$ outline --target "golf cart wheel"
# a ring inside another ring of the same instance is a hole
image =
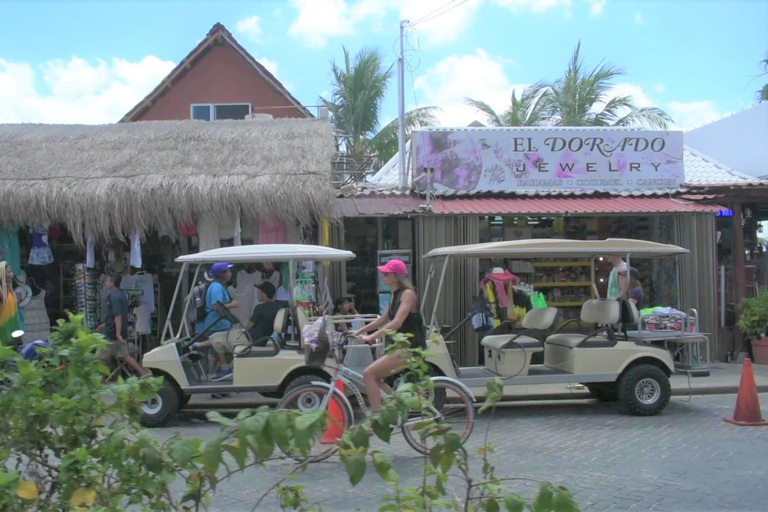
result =
[[[191,395],[187,394],[183,394],[180,400],[180,408],[184,408],[188,404],[191,399]]]
[[[475,409],[472,400],[461,387],[446,381],[434,382],[432,406],[422,411],[414,410],[402,428],[403,435],[407,443],[416,451],[425,455],[429,454],[438,440],[433,438],[422,438],[423,433],[419,428],[419,423],[432,420],[441,425],[449,425],[452,433],[458,435],[462,444],[468,440],[474,428],[475,416]]]
[[[140,423],[145,427],[151,428],[165,426],[175,415],[179,409],[179,395],[171,382],[164,380],[163,385],[155,396],[150,398],[141,406],[142,412]]]
[[[628,369],[620,380],[618,389],[620,405],[624,411],[637,416],[650,416],[658,414],[666,407],[671,397],[671,387],[668,376],[659,368],[650,364],[639,364]]]
[[[615,383],[594,383],[592,384],[587,384],[586,386],[593,397],[602,402],[615,402],[619,400],[618,385]]]
[[[331,388],[312,384],[308,384],[288,391],[275,409],[290,409],[297,410],[303,413],[318,411]],[[300,453],[289,450],[281,449],[285,455],[293,458],[300,462],[306,461],[311,463],[323,461],[335,453],[337,446],[336,442],[323,443],[323,435],[310,441],[310,450],[305,454]],[[347,402],[337,396],[333,398],[333,403],[338,405],[342,415],[338,426],[345,430],[354,425],[354,414]],[[333,428],[330,422],[334,421],[329,417],[329,427]]]
[[[294,390],[308,385],[312,385],[313,382],[328,382],[328,379],[317,375],[311,374],[306,375],[301,375],[291,380],[287,385],[284,392],[283,391],[283,396],[286,396]]]

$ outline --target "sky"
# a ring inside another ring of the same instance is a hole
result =
[[[386,64],[395,64],[400,19],[408,19],[405,86],[406,106],[438,106],[443,126],[464,126],[484,117],[464,104],[467,97],[485,101],[501,112],[508,105],[512,91],[541,80],[553,81],[562,74],[578,41],[589,69],[602,61],[622,67],[627,73],[615,83],[614,94],[631,94],[639,106],[658,106],[670,113],[679,129],[691,129],[753,105],[756,90],[768,82],[768,75],[755,78],[761,71],[760,61],[768,56],[768,0],[641,0],[253,0],[249,1],[161,0],[0,0],[0,123],[115,123],[150,91],[183,59],[218,21],[224,24],[253,56],[264,65],[305,105],[317,105],[319,96],[328,97],[331,88],[330,63],[342,59],[342,45],[354,54],[364,47],[380,49]],[[397,117],[397,85],[393,78],[382,108],[382,123]]]

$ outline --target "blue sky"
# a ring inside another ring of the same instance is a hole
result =
[[[582,41],[583,54],[590,67],[602,60],[625,67],[627,75],[617,82],[616,92],[632,94],[640,105],[658,105],[670,113],[681,128],[692,128],[752,105],[755,91],[768,80],[768,75],[754,80],[768,51],[768,0],[697,1],[563,0],[271,0],[209,2],[201,0],[128,1],[0,0],[0,122],[114,123],[160,81],[205,35],[214,23],[221,22],[305,104],[312,105],[330,89],[329,61],[340,58],[342,45],[355,52],[364,45],[380,49],[387,62],[394,62],[399,19],[406,17],[414,21],[444,6],[443,13],[410,29],[406,87],[407,107],[431,105],[442,107],[442,124],[459,125],[481,117],[462,104],[467,95],[504,109],[512,90],[539,80],[553,80],[562,73],[578,40]],[[396,114],[396,85],[393,79],[383,109],[386,122]]]

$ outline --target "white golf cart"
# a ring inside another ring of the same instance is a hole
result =
[[[191,265],[196,266],[192,283],[197,283],[208,266],[218,261],[235,264],[266,263],[289,263],[290,290],[295,290],[297,264],[304,262],[344,262],[356,257],[352,252],[312,245],[276,244],[227,247],[179,257],[176,261],[181,263],[182,267],[169,310],[173,311],[177,300],[184,300],[181,319],[175,330],[170,314],[166,321],[160,346],[144,355],[142,365],[155,375],[164,377],[164,384],[158,394],[143,406],[142,425],[153,427],[165,425],[194,394],[228,394],[257,392],[268,397],[280,398],[287,390],[319,380],[331,380],[324,370],[307,366],[301,339],[302,328],[309,322],[306,312],[291,299],[289,307],[281,310],[276,317],[274,331],[285,340],[281,343],[273,339],[261,340],[266,346],[255,346],[242,326],[235,327],[239,322],[231,312],[220,304],[212,306],[215,312],[232,322],[231,336],[246,336],[248,342],[235,348],[232,380],[218,381],[209,380],[202,362],[203,354],[192,350],[190,346],[208,332],[193,335],[185,318],[187,310],[195,307],[190,298],[180,299],[181,282],[186,279]]]
[[[482,338],[481,343],[485,358],[485,366],[461,368],[452,365],[446,344],[439,333],[440,329],[436,316],[449,261],[460,258],[528,260],[533,259],[562,260],[572,258],[595,260],[599,256],[621,256],[629,267],[631,254],[641,258],[656,258],[683,255],[690,251],[676,246],[636,240],[614,239],[599,241],[579,241],[560,239],[535,239],[438,248],[425,255],[425,259],[433,261],[426,287],[425,298],[437,266],[442,262],[442,270],[428,331],[431,339],[430,350],[438,355],[430,361],[446,376],[456,378],[470,388],[484,387],[491,378],[502,377],[505,385],[584,384],[596,398],[602,401],[619,401],[622,409],[632,414],[645,416],[657,414],[665,408],[671,396],[670,376],[676,371],[671,345],[708,350],[708,335],[694,332],[655,332],[626,329],[639,324],[639,314],[633,303],[623,300],[591,299],[583,304],[579,320],[571,320],[556,328],[557,309],[552,307],[533,309],[522,319],[522,329],[516,328],[509,322],[500,324]],[[694,366],[678,363],[678,371],[688,372],[692,376],[708,376],[708,368],[700,363]],[[544,351],[543,364],[531,364],[531,355]],[[591,267],[593,295],[598,297],[593,263]]]

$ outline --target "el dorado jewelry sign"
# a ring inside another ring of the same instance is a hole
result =
[[[432,129],[412,133],[414,189],[418,191],[435,191],[512,192],[518,190],[577,190],[602,191],[665,190],[678,189],[684,182],[683,149],[683,133],[678,131],[652,131],[604,128],[539,129],[523,128],[491,128],[487,129]]]

